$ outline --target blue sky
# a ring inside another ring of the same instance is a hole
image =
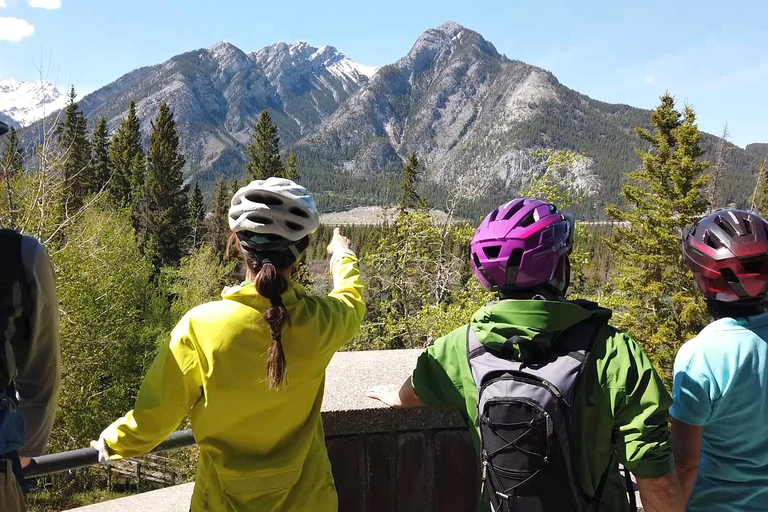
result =
[[[768,2],[761,0],[724,2],[677,0],[633,2],[573,1],[468,0],[305,1],[228,1],[164,0],[121,2],[114,0],[0,0],[0,79],[36,80],[41,64],[48,79],[62,88],[71,83],[87,93],[138,67],[155,64],[184,51],[209,46],[224,38],[247,52],[278,41],[304,40],[315,45],[331,44],[356,61],[369,65],[389,64],[406,53],[420,33],[449,19],[479,32],[509,57],[544,67],[554,73],[563,84],[599,100],[652,108],[665,89],[697,109],[701,129],[719,134],[727,121],[734,144],[768,141]]]

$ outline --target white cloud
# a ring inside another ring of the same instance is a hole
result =
[[[7,7],[5,0],[0,0],[0,8],[3,8]]]
[[[0,41],[20,42],[23,38],[31,36],[35,30],[34,26],[33,26],[26,21],[18,18],[4,17],[0,17]]]
[[[33,8],[40,8],[50,10],[57,9],[61,7],[61,0],[29,0],[29,6]]]
[[[655,82],[655,76],[652,74],[647,74],[645,80],[647,85],[648,84],[654,84]]]

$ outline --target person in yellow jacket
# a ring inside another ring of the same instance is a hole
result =
[[[223,291],[221,300],[195,307],[182,318],[172,332],[170,343],[161,347],[140,388],[134,409],[108,427],[92,445],[105,462],[143,455],[164,440],[190,412],[193,433],[201,451],[191,507],[191,511],[337,511],[338,501],[324,440],[321,412],[326,367],[334,354],[359,331],[365,310],[357,260],[347,239],[336,229],[329,247],[334,286],[328,297],[312,297],[288,277],[300,253],[308,247],[308,235],[318,227],[319,218],[315,203],[305,188],[285,179],[273,178],[252,182],[234,194],[228,218],[244,260],[247,282]]]

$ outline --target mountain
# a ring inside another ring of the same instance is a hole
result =
[[[10,79],[0,80],[0,120],[16,127],[28,125],[33,122],[41,119],[47,115],[60,109],[66,104],[66,97],[59,92],[51,83],[44,80],[33,82],[26,82]]]
[[[314,47],[304,42],[278,43],[248,54],[227,42],[179,55],[159,65],[137,69],[80,100],[80,105],[91,124],[103,115],[112,131],[126,114],[130,100],[135,100],[146,140],[159,103],[168,102],[176,117],[187,162],[186,178],[199,180],[205,191],[222,175],[229,179],[242,177],[247,143],[260,111],[267,109],[279,129],[284,152],[295,151],[303,180],[316,194],[325,211],[389,203],[397,196],[398,172],[410,152],[416,152],[424,166],[423,195],[439,208],[458,182],[481,186],[478,202],[465,208],[465,214],[474,216],[515,194],[531,172],[539,172],[531,152],[544,149],[571,149],[587,157],[570,173],[575,184],[590,197],[578,213],[593,217],[601,215],[603,203],[616,201],[624,173],[641,165],[634,150],[642,145],[634,128],[648,125],[651,111],[597,101],[566,87],[549,71],[506,57],[479,34],[450,21],[421,35],[407,54],[397,62],[377,68],[359,65],[331,46]],[[731,144],[725,153],[724,194],[730,201],[743,206],[753,186],[760,151],[746,151]],[[721,139],[704,133],[701,144],[711,153]]]
[[[461,178],[489,182],[487,202],[491,204],[502,201],[519,188],[529,176],[532,150],[548,148],[570,149],[587,156],[581,166],[573,170],[572,178],[582,191],[593,196],[588,205],[593,216],[599,213],[597,208],[607,200],[615,201],[623,174],[640,164],[634,149],[641,144],[634,127],[648,125],[649,111],[622,105],[612,105],[594,100],[564,86],[549,71],[501,56],[494,46],[477,33],[451,22],[423,33],[403,59],[380,69],[370,82],[362,87],[312,134],[297,144],[298,154],[327,168],[338,168],[369,177],[397,170],[410,152],[415,152],[426,166],[428,180],[449,188]],[[731,144],[727,162],[738,176],[751,175],[756,168],[755,158]],[[740,179],[725,180],[726,196],[735,201],[745,201],[750,186]],[[702,144],[711,148],[717,139],[705,134]]]
[[[768,143],[756,143],[747,145],[745,149],[748,154],[753,155],[760,160],[764,159],[768,157]]]
[[[106,117],[110,130],[114,130],[126,114],[130,101],[135,99],[146,143],[151,129],[150,124],[162,102],[169,102],[180,130],[183,149],[188,163],[187,176],[206,182],[213,182],[222,174],[228,177],[238,176],[244,165],[245,147],[249,142],[251,131],[261,111],[268,110],[279,129],[282,142],[289,144],[297,141],[319,124],[364,83],[375,70],[355,63],[330,46],[315,48],[303,42],[293,44],[279,43],[251,53],[247,53],[224,41],[211,47],[178,55],[161,64],[136,70],[82,99],[80,105],[87,118],[92,122],[101,117]]]

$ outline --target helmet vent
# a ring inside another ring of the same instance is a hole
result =
[[[270,194],[257,194],[259,193],[246,196],[249,201],[257,203],[261,203],[270,206],[274,206],[281,205],[284,203],[280,198]]]
[[[494,259],[498,258],[501,250],[501,246],[499,245],[497,246],[483,247],[482,250],[486,257],[490,259]]]
[[[748,274],[759,274],[763,268],[765,260],[763,257],[754,259],[741,261],[743,267]]]
[[[269,218],[257,216],[251,216],[250,218],[253,222],[265,225],[269,225],[273,223],[273,220]]]
[[[508,267],[516,268],[520,266],[522,259],[523,253],[524,253],[523,249],[518,248],[513,250],[508,260]]]
[[[754,221],[755,223],[754,217],[750,216],[749,217],[745,219],[744,226],[745,224],[746,234],[752,235],[754,231],[753,226]]]
[[[505,214],[503,218],[505,220],[510,220],[514,214],[521,210],[523,208],[525,201],[518,201],[518,202],[510,206],[510,207]]]
[[[294,215],[299,216],[303,218],[309,218],[309,214],[305,211],[301,209],[295,207],[291,207],[289,211]]]
[[[290,229],[291,229],[295,231],[300,231],[305,228],[299,224],[291,221],[286,221],[286,226]]]
[[[533,224],[536,220],[534,215],[535,211],[533,211],[527,215],[526,216],[519,224],[520,227],[527,227]]]
[[[706,244],[710,247],[714,249],[719,249],[724,247],[724,245],[714,236],[710,233],[707,233],[706,238]]]
[[[723,278],[729,283],[738,283],[740,282],[738,278],[733,271],[729,268],[723,268],[720,272]]]
[[[725,231],[730,237],[734,237],[738,234],[732,225],[728,222],[721,216],[717,216],[714,220],[715,224]]]
[[[491,222],[495,221],[498,215],[499,211],[499,209],[497,208],[491,213],[489,218],[489,222]]]

